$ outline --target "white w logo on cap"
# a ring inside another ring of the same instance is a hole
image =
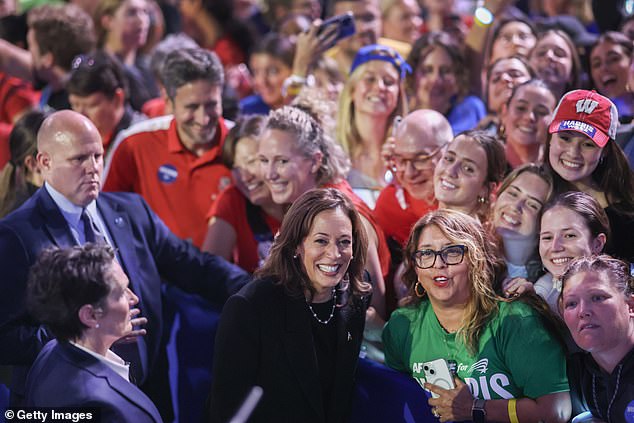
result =
[[[576,102],[576,112],[578,113],[582,113],[591,114],[599,104],[597,101],[588,99],[582,99]]]

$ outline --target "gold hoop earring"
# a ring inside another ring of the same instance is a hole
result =
[[[417,281],[414,287],[414,291],[415,295],[419,298],[423,298],[426,294],[426,292],[421,282],[419,281]]]

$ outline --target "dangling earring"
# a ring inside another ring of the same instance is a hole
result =
[[[423,298],[426,294],[426,292],[421,282],[419,281],[417,281],[414,287],[414,291],[415,295],[419,298]]]
[[[505,137],[505,126],[501,123],[498,130],[498,134],[500,138],[504,139]]]

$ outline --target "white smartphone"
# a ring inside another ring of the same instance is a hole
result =
[[[425,379],[427,383],[433,384],[445,389],[451,389],[455,388],[454,380],[447,361],[443,358],[423,363],[423,370],[425,375]],[[432,398],[438,398],[437,394],[431,392]]]

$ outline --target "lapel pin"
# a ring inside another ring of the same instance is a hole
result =
[[[114,221],[114,222],[116,226],[121,227],[125,226],[125,222],[123,218],[121,217],[116,217]]]

